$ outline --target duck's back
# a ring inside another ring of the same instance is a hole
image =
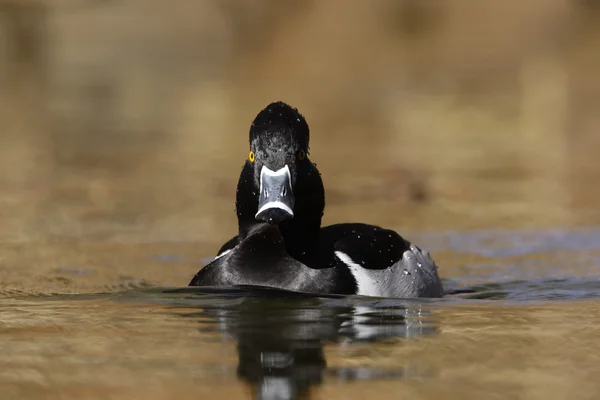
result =
[[[407,298],[412,297],[441,297],[443,293],[442,284],[437,272],[437,266],[428,253],[403,238],[394,231],[385,229],[375,226],[357,223],[330,225],[321,229],[320,236],[320,247],[323,260],[329,260],[333,257],[338,267],[345,267],[350,271],[356,283],[356,294],[370,296]]]

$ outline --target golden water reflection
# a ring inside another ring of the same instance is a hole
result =
[[[55,299],[3,300],[1,316],[4,347],[0,383],[7,398],[149,398],[209,396],[213,398],[275,398],[361,398],[366,395],[388,398],[411,396],[415,398],[469,398],[487,395],[511,398],[593,398],[600,388],[594,378],[600,354],[594,346],[600,315],[596,302],[569,302],[532,305],[514,305],[470,302],[385,304],[364,301],[354,306],[350,302],[324,306],[313,299],[282,302],[261,300],[243,303],[220,303],[220,310],[245,311],[235,316],[219,315],[203,306],[192,307],[189,298],[164,297],[162,305],[142,293],[133,293],[125,303],[109,298],[59,300]],[[253,314],[255,319],[244,319]]]

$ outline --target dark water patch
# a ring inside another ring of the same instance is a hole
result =
[[[600,251],[600,228],[590,227],[591,228],[563,229],[565,228],[518,230],[481,230],[470,232],[458,232],[452,231],[429,233],[416,233],[410,237],[431,251],[450,250],[459,253],[475,254],[493,258],[502,258],[538,254],[554,254],[560,252],[579,252]]]
[[[591,227],[571,229],[489,230],[469,232],[446,232],[428,233],[415,235],[414,240],[420,243],[431,252],[448,251],[461,255],[472,255],[487,258],[483,261],[478,258],[476,263],[461,265],[464,275],[444,282],[445,291],[453,294],[452,298],[466,299],[505,300],[512,302],[588,300],[600,297],[600,228]],[[447,260],[436,258],[442,277]]]
[[[129,289],[148,288],[155,286],[145,279],[122,275],[119,278],[120,282],[116,284],[107,286],[108,289],[112,291],[125,290]]]
[[[76,276],[89,275],[93,273],[93,271],[89,269],[76,269],[64,267],[60,267],[55,270],[56,273]]]
[[[457,298],[475,300],[504,300],[521,304],[525,302],[554,301],[571,301],[597,299],[600,298],[600,279],[591,279],[583,277],[571,277],[567,278],[522,280],[516,280],[500,282],[493,282],[470,286],[467,293],[459,293],[452,297]]]
[[[182,263],[186,261],[186,258],[182,256],[178,255],[170,254],[157,254],[152,256],[152,260],[157,262],[174,263]]]

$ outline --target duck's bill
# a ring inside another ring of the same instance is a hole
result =
[[[271,170],[265,166],[262,167],[260,178],[260,190],[258,208],[255,218],[270,223],[278,223],[286,219],[294,218],[294,198],[291,183],[291,175],[287,165],[276,171]]]

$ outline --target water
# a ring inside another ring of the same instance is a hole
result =
[[[3,398],[63,399],[76,398],[250,398],[264,399],[323,398],[355,399],[371,396],[378,398],[526,398],[531,399],[596,398],[600,385],[595,376],[600,370],[600,351],[596,345],[600,327],[600,229],[575,229],[423,233],[413,237],[446,261],[442,269],[446,287],[456,293],[439,300],[412,300],[333,296],[315,296],[261,288],[215,288],[147,287],[134,277],[126,277],[124,287],[79,294],[5,294],[0,300],[0,383]],[[155,261],[177,274],[174,264],[182,261],[181,248],[156,249]],[[62,266],[61,273],[80,280],[96,274],[93,268],[77,270]]]

